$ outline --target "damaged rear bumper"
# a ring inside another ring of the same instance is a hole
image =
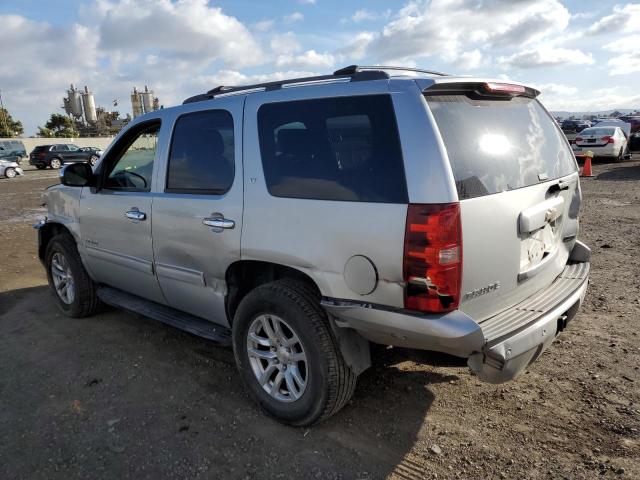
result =
[[[498,315],[480,323],[485,339],[485,344],[480,352],[475,353],[469,357],[468,365],[481,380],[491,383],[501,383],[515,378],[544,351],[573,318],[577,313],[586,293],[590,264],[585,262],[569,264],[558,278],[548,287],[534,296]]]
[[[456,311],[443,315],[419,315],[412,312],[345,300],[324,299],[322,305],[335,319],[337,326],[351,328],[372,342],[402,347],[438,351],[467,358],[469,367],[481,380],[492,383],[506,382],[516,377],[545,350],[576,314],[585,296],[590,266],[589,261],[589,249],[578,241],[569,263],[552,284],[524,301],[497,315],[479,323],[461,311]]]

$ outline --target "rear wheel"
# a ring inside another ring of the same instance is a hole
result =
[[[616,158],[615,156],[615,162],[619,163],[624,161],[624,149],[622,146]]]
[[[59,309],[66,315],[72,317],[84,317],[94,314],[97,310],[99,305],[95,285],[82,265],[75,242],[69,234],[64,233],[55,236],[46,247],[45,262],[49,285]]]
[[[58,169],[60,168],[62,164],[61,160],[57,158],[53,158],[50,162],[50,167],[53,169]]]
[[[36,168],[39,170],[43,170],[47,167],[44,165],[36,165]]]
[[[16,176],[16,172],[14,168],[12,167],[7,167],[5,170],[4,174],[6,178],[15,178]]]
[[[308,425],[322,420],[339,411],[351,397],[355,389],[357,377],[345,363],[324,311],[321,307],[317,295],[303,283],[289,280],[280,280],[256,288],[243,299],[236,313],[233,326],[233,343],[236,362],[242,378],[250,395],[266,413],[287,424],[298,426]]]
[[[93,156],[90,157],[89,162],[92,167],[96,164],[98,160],[98,156],[93,155]]]

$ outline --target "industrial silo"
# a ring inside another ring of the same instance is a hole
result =
[[[65,102],[65,109],[67,113],[78,119],[82,117],[83,113],[81,94],[79,90],[75,88],[71,83],[70,88],[67,92],[67,98]]]
[[[87,86],[85,86],[85,90],[82,94],[82,100],[84,107],[85,120],[89,123],[93,124],[97,122],[97,116],[94,97],[92,93],[89,91]]]
[[[144,92],[141,92],[140,94],[142,101],[144,112],[147,113],[153,111],[153,91],[149,91],[148,87],[146,85],[145,88]]]
[[[143,114],[142,101],[140,95],[135,86],[131,95],[131,99],[133,118],[135,118]]]

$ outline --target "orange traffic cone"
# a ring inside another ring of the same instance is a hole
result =
[[[594,177],[593,173],[592,172],[592,158],[593,154],[591,152],[587,152],[585,155],[585,159],[584,166],[582,170],[581,177]]]

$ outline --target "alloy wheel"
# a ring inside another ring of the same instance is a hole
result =
[[[52,257],[51,264],[51,272],[55,290],[60,299],[65,303],[69,305],[72,304],[75,298],[75,284],[70,266],[67,260],[63,254],[57,251]]]
[[[262,388],[272,397],[283,402],[292,402],[298,400],[304,392],[308,383],[309,371],[306,354],[298,336],[291,326],[278,316],[267,314],[263,314],[256,317],[248,329],[247,338],[247,352],[251,366],[256,379]]]

